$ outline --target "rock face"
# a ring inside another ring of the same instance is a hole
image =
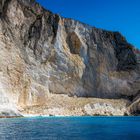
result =
[[[114,116],[112,115],[119,116],[129,115],[129,114],[125,107],[123,108],[119,108],[118,106],[114,107],[113,108],[112,104],[102,103],[98,103],[94,104],[90,104],[92,105],[88,104],[85,106],[85,113],[86,111],[87,115],[91,115],[95,116],[96,115],[100,115],[105,116],[103,115],[110,116]]]
[[[80,97],[86,98],[87,97],[106,98],[117,99],[122,98],[133,101],[136,96],[138,96],[140,89],[140,81],[139,50],[137,54],[131,43],[130,45],[121,34],[117,32],[111,32],[91,27],[87,25],[71,19],[65,19],[44,9],[33,0],[1,0],[0,3],[0,105],[2,106],[7,105],[7,108],[11,109],[11,105],[14,110],[25,110],[28,108],[42,107],[48,105],[49,99],[52,95],[61,97],[63,94],[71,97],[72,101],[74,97],[78,99]],[[55,109],[58,108],[60,107],[56,105]]]

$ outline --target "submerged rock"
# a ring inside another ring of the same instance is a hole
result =
[[[37,107],[43,108],[44,105],[47,105],[49,98],[53,94],[57,94],[61,97],[62,94],[69,95],[72,100],[74,96],[86,98],[89,97],[117,99],[124,98],[131,101],[136,97],[140,87],[139,78],[140,80],[139,51],[136,51],[132,45],[126,41],[126,40],[120,33],[107,31],[100,29],[94,28],[90,26],[71,19],[67,19],[53,13],[43,8],[33,0],[1,0],[0,5],[0,81],[0,99],[6,99],[10,104],[14,105],[17,110],[26,110],[26,108]],[[1,101],[0,105],[3,105]]]

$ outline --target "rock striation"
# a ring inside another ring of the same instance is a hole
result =
[[[77,109],[77,106],[72,106],[73,100],[77,100],[78,104],[83,104],[85,99],[87,104],[86,110],[90,110],[94,108],[101,108],[101,110],[111,108],[112,105],[106,103],[106,99],[114,99],[114,102],[121,99],[129,102],[125,104],[121,102],[122,108],[118,114],[112,108],[110,113],[103,114],[112,115],[125,114],[125,110],[129,110],[132,114],[140,111],[140,108],[138,103],[140,90],[140,62],[139,51],[135,49],[132,45],[128,43],[124,37],[118,32],[112,32],[96,28],[71,19],[64,18],[47,10],[46,10],[33,0],[1,0],[0,3],[0,107],[6,107],[8,111],[10,109],[26,114],[38,114],[42,112],[46,109],[46,114],[61,115],[65,115],[66,110],[71,110],[67,115],[72,115],[70,112]],[[94,98],[101,98],[105,101],[102,107],[98,103],[98,107],[91,105],[90,109],[88,99],[95,100]],[[86,115],[84,106],[80,107],[83,113],[79,113],[79,115]],[[67,106],[65,100],[70,102],[68,103],[71,108],[66,108]],[[66,104],[62,103],[63,96],[66,96],[64,102]],[[87,115],[101,114],[91,111],[93,113]],[[59,103],[56,106],[55,102]],[[109,107],[103,107],[107,105]]]

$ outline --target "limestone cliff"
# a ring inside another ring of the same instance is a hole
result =
[[[90,104],[97,102],[98,106],[101,104],[94,98],[101,98],[102,102],[109,102],[108,99],[115,99],[110,101],[113,105],[118,103],[119,108],[124,108],[131,113],[138,112],[140,111],[140,107],[136,110],[133,106],[138,106],[139,95],[140,91],[140,78],[139,51],[136,51],[132,45],[128,43],[124,37],[118,32],[112,32],[94,28],[90,26],[71,19],[63,18],[44,9],[33,0],[1,0],[0,3],[0,108],[5,108],[2,110],[10,109],[14,110],[16,114],[20,113],[33,114],[48,114],[61,115],[66,113],[57,113],[57,110],[64,112],[67,110],[73,114],[71,115],[79,114],[74,112],[81,111],[80,115],[86,114],[84,109]],[[102,103],[103,109],[106,103]],[[92,112],[92,115],[97,114]],[[96,100],[95,102],[91,100]],[[121,107],[119,105],[121,102]]]

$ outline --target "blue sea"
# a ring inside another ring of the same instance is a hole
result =
[[[33,117],[31,118],[22,118],[4,119],[0,119],[0,140],[140,140],[140,117]]]

